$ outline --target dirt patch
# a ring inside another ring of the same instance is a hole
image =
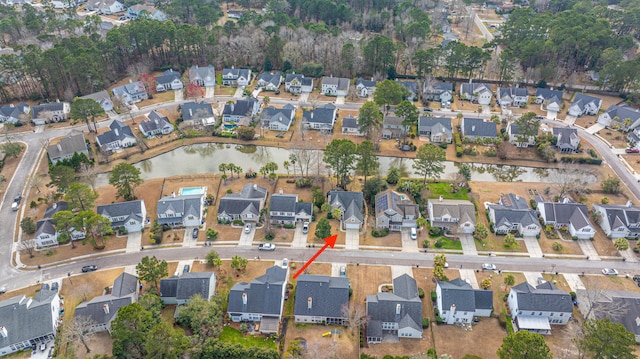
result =
[[[358,358],[358,345],[359,341],[357,331],[353,333],[347,328],[341,326],[329,325],[296,324],[292,317],[287,328],[287,333],[285,341],[285,352],[292,340],[300,338],[306,339],[307,347],[307,352],[309,356],[314,358],[327,357],[335,357],[349,359],[354,359]],[[322,334],[333,330],[338,330],[342,334],[325,336]]]
[[[581,279],[584,285],[587,290],[596,290],[600,291],[609,290],[623,290],[627,291],[640,292],[640,288],[636,284],[631,278],[626,278],[624,273],[620,272],[619,276],[590,275],[583,276]]]
[[[444,354],[448,354],[454,358],[461,358],[467,354],[472,354],[477,355],[483,358],[495,358],[497,349],[502,345],[502,340],[507,335],[506,330],[499,326],[498,318],[480,318],[479,322],[472,325],[471,330],[466,330],[456,325],[435,325],[432,329],[436,345],[436,351],[438,355]],[[477,344],[482,343],[482,345]]]
[[[350,265],[348,269],[348,274],[353,290],[352,303],[364,303],[366,295],[377,294],[379,285],[392,283],[391,268],[387,266],[378,266]]]
[[[105,240],[106,244],[105,249],[96,249],[88,243],[83,245],[80,241],[75,241],[74,244],[75,248],[70,244],[63,245],[34,251],[34,257],[30,259],[29,255],[22,254],[20,258],[23,263],[28,266],[45,265],[49,263],[66,260],[85,255],[91,255],[91,254],[99,256],[106,251],[120,250],[126,248],[127,240],[127,236],[119,237],[114,235],[109,237]]]

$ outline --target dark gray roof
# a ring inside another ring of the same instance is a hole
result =
[[[365,87],[375,87],[377,83],[373,80],[366,80],[361,77],[359,77],[356,81],[356,86],[361,85]]]
[[[177,79],[180,80],[181,76],[179,72],[174,71],[171,69],[164,72],[163,75],[156,77],[156,83],[159,84],[168,84],[172,82]]]
[[[173,277],[169,278],[164,278],[160,280],[159,294],[161,298],[172,298],[176,297],[177,293],[178,281],[179,277]]]
[[[96,213],[108,218],[120,217],[123,216],[124,218],[122,221],[112,222],[112,226],[121,226],[128,222],[131,219],[135,219],[141,223],[143,223],[142,212],[143,200],[137,200],[135,201],[131,201],[119,203],[115,203],[97,206]]]
[[[49,145],[47,149],[49,156],[52,160],[67,156],[77,152],[87,152],[87,147],[84,136],[82,132],[74,132],[65,137],[61,138],[57,144]]]
[[[499,87],[497,92],[499,97],[502,99],[508,97],[512,99],[517,96],[520,97],[528,96],[528,90],[525,88],[515,87],[517,88],[511,88]]]
[[[640,112],[638,109],[634,109],[625,105],[613,105],[608,108],[606,112],[611,119],[618,117],[620,123],[623,123],[624,119],[628,118],[634,122],[640,119]]]
[[[390,114],[385,115],[383,119],[383,125],[390,126],[402,126],[403,119],[401,117],[397,116],[393,113],[388,113]]]
[[[301,86],[311,86],[313,82],[313,79],[305,76],[301,74],[297,74],[293,73],[295,74],[287,74],[285,78],[285,83],[287,83],[291,82],[295,79],[296,79],[300,82]]]
[[[452,133],[451,119],[442,117],[430,117],[420,116],[418,120],[418,129],[423,130],[432,129],[437,126],[438,130],[437,132],[445,132]]]
[[[32,111],[32,117],[35,118],[40,118],[42,112],[50,111],[52,112],[56,112],[63,111],[65,102],[55,102],[53,103],[47,103],[33,106]]]
[[[342,307],[349,304],[349,280],[344,277],[333,277],[318,275],[311,275],[301,274],[297,280],[294,309],[294,315],[314,316],[338,318],[348,318],[342,312]],[[309,298],[311,298],[311,304],[309,307]]]
[[[140,125],[145,132],[149,132],[164,128],[167,125],[172,125],[167,117],[162,115],[155,110],[152,110],[147,116],[146,120],[141,121]]]
[[[537,88],[536,91],[536,97],[541,97],[546,101],[550,103],[556,102],[557,103],[561,103],[562,101],[563,93],[562,91],[546,89],[542,88]]]
[[[112,290],[111,295],[117,297],[121,297],[129,295],[135,293],[138,289],[138,278],[135,276],[124,272],[116,278],[114,282]]]
[[[120,141],[128,137],[134,137],[134,136],[130,127],[122,122],[118,120],[113,120],[109,127],[111,130],[97,136],[97,140],[100,145],[104,145],[120,140]]]
[[[226,68],[224,68],[222,72],[223,77],[228,77],[234,79],[236,79],[242,76],[243,77],[248,79],[250,75],[251,71],[252,70],[246,69]]]
[[[224,104],[223,115],[241,116],[245,116],[249,117],[252,116],[254,106],[257,101],[258,100],[252,97],[241,99],[236,101],[236,103]]]
[[[277,87],[278,86],[279,86],[282,80],[282,75],[280,71],[273,73],[264,72],[262,73],[258,76],[258,81],[263,81]]]
[[[364,201],[362,192],[358,192],[340,191],[333,190],[328,193],[329,204],[335,207],[336,204],[344,210],[344,218],[348,218],[353,215],[361,221],[363,220],[362,210]]]
[[[565,127],[559,128],[555,127],[557,128],[553,128],[553,135],[557,137],[557,144],[558,146],[562,144],[572,145],[571,144],[571,139],[574,138],[578,138],[578,136],[577,129],[573,128]]]
[[[159,214],[167,212],[170,209],[177,213],[184,213],[183,218],[190,214],[199,217],[202,203],[202,195],[182,195],[180,196],[166,196],[160,199],[157,204],[157,213]],[[173,218],[159,218],[158,220],[161,224],[175,221],[175,217]]]
[[[35,236],[37,237],[42,234],[48,234],[53,236],[56,232],[56,230],[51,219],[46,219],[45,220],[41,220],[36,223],[36,229]]]
[[[244,282],[235,284],[231,289],[229,294],[228,313],[260,313],[264,315],[279,316],[282,310],[282,299],[283,287],[286,283],[287,270],[279,266],[274,266],[267,269],[265,274],[253,280],[249,283]],[[243,304],[243,294],[246,294],[246,305]]]
[[[601,98],[590,96],[586,94],[582,93],[577,93],[579,94],[576,94],[572,103],[571,106],[575,106],[574,105],[578,106],[581,111],[584,111],[585,106],[590,103],[592,103],[598,108],[601,106],[602,100]]]
[[[583,204],[572,202],[565,203],[549,202],[544,202],[545,216],[545,222],[555,221],[557,223],[572,223],[577,230],[587,225],[591,225],[589,218],[588,208]]]
[[[203,298],[208,300],[215,293],[209,293],[209,288],[212,277],[215,278],[215,274],[212,272],[187,272],[189,273],[184,273],[178,278],[176,296],[177,299],[189,299],[194,295],[198,294]]]
[[[485,121],[481,119],[473,118],[463,118],[462,123],[463,136],[487,137],[497,137],[497,130],[496,123],[491,121]]]
[[[636,224],[640,222],[640,207],[636,206],[628,205],[607,205],[597,204],[593,207],[599,207],[604,209],[605,215],[605,220],[610,224],[610,228],[613,229],[621,226],[622,225],[628,227],[633,224]]]
[[[13,118],[20,121],[21,114],[29,111],[29,106],[23,102],[18,103],[20,104],[14,105],[10,104],[4,105],[0,108],[0,116],[9,117]]]
[[[199,103],[193,102],[188,102],[181,105],[181,114],[184,121],[191,120],[206,118],[213,116],[213,110],[211,104],[210,104],[203,101]]]
[[[314,110],[303,110],[303,121],[308,122],[328,124],[332,124],[335,118],[335,106],[329,103],[321,107],[319,107]]]
[[[220,200],[218,208],[218,214],[225,213],[229,215],[240,214],[246,210],[250,210],[255,215],[257,215],[261,209],[261,202],[263,203],[267,196],[267,189],[255,184],[248,184],[243,186],[241,193],[233,193],[227,194],[222,198]]]
[[[491,93],[491,86],[490,84],[480,83],[465,83],[461,84],[461,93],[465,94],[469,96],[475,96],[482,93],[487,92]]]
[[[535,211],[531,209],[519,209],[509,208],[499,205],[490,205],[489,207],[495,214],[495,226],[500,227],[504,225],[511,228],[513,224],[520,224],[525,227],[535,223],[539,227],[539,222]]]
[[[132,275],[124,272],[114,280],[111,293],[93,298],[89,301],[83,302],[76,307],[74,314],[75,317],[85,316],[90,318],[99,324],[106,324],[113,320],[116,316],[119,309],[133,302],[138,289],[138,278]]]
[[[359,129],[359,126],[357,122],[357,118],[352,116],[353,115],[348,115],[347,117],[343,118],[342,123],[342,127],[345,128],[350,128]]]
[[[128,94],[133,95],[142,94],[146,92],[146,89],[144,85],[141,81],[137,81],[113,88],[112,92],[115,96]]]
[[[388,212],[400,214],[404,218],[412,215],[414,219],[420,217],[418,205],[412,202],[406,195],[397,193],[391,190],[386,190],[375,195],[375,209],[376,217],[380,215],[384,212]]]
[[[640,294],[628,291],[614,291],[603,291],[598,295],[592,293],[591,298],[598,297],[592,305],[592,315],[597,319],[609,318],[614,322],[622,324],[627,330],[633,333],[636,337],[640,336],[640,325],[638,325],[638,318],[640,318]]]
[[[415,280],[406,274],[394,279],[393,293],[380,292],[375,295],[367,295],[366,299],[367,307],[367,314],[370,320],[368,326],[372,331],[367,330],[368,336],[375,336],[370,334],[377,332],[379,329],[374,327],[382,322],[402,323],[402,328],[408,326],[420,331],[423,329],[418,325],[422,320],[422,303],[418,295],[417,284]],[[408,315],[411,319],[405,318]]]
[[[347,90],[349,86],[350,82],[350,79],[346,78],[330,77],[323,77],[322,80],[322,84],[325,85],[336,85],[337,90]]]
[[[287,126],[289,126],[293,120],[294,115],[295,111],[295,107],[290,104],[286,104],[283,108],[279,109],[272,106],[270,106],[262,110],[261,117],[262,121],[267,120],[270,122],[279,122]]]
[[[297,194],[274,194],[271,196],[269,210],[277,212],[294,212],[298,198]]]
[[[426,93],[440,93],[448,91],[451,92],[453,91],[453,83],[436,81],[427,81],[425,85],[425,89]]]
[[[511,291],[517,295],[518,311],[559,312],[572,313],[573,307],[571,297],[568,293],[558,289],[550,282],[544,283],[535,288],[526,282],[511,287]],[[522,313],[526,315],[530,313]]]
[[[53,215],[58,212],[68,210],[69,208],[68,203],[64,201],[59,201],[46,208],[43,218],[44,219],[49,219],[53,218]]]
[[[0,321],[2,326],[6,328],[7,332],[7,338],[0,337],[0,346],[3,347],[23,342],[50,334],[55,334],[54,327],[51,304],[54,298],[58,295],[56,291],[42,290],[33,298],[29,298],[23,295],[9,298],[0,302]]]
[[[513,209],[530,209],[529,205],[525,198],[512,193],[505,194],[507,195],[502,194],[500,197],[500,204],[505,207]]]
[[[307,214],[312,215],[313,213],[313,204],[310,202],[296,202],[295,211],[296,214],[303,212]]]
[[[486,290],[474,290],[471,285],[461,279],[458,278],[448,282],[438,282],[439,287],[440,285],[442,295],[441,300],[443,310],[449,310],[453,304],[455,306],[457,311],[468,311],[472,312],[478,309],[493,309],[493,295],[492,291]]]

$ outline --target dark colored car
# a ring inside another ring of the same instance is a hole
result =
[[[59,283],[57,282],[53,282],[51,285],[51,290],[54,291],[58,291],[59,289]]]
[[[95,265],[87,265],[82,267],[82,272],[85,273],[95,271],[97,270],[97,266]]]
[[[624,150],[626,151],[624,152],[629,153],[640,153],[640,149],[636,148],[628,148]]]
[[[183,273],[189,273],[190,271],[190,265],[185,265],[183,269]]]
[[[44,290],[48,290],[50,289],[50,285],[46,283],[44,283],[43,282],[42,287],[43,292]]]
[[[198,238],[199,230],[198,228],[194,228],[192,234],[193,239],[197,239]]]

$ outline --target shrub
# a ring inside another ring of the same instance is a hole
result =
[[[425,329],[429,327],[429,322],[430,324],[429,318],[423,318],[422,321],[422,328]]]
[[[497,153],[495,149],[494,148],[490,148],[484,151],[484,155],[488,157],[496,157],[497,155]]]
[[[438,239],[437,239],[434,245],[437,248],[441,248],[443,245],[442,239],[440,238]]]
[[[440,145],[440,149],[441,148],[446,150],[448,146],[448,144],[446,143],[440,143],[439,147]]]
[[[506,329],[507,323],[506,325],[507,320],[506,311],[503,310],[499,315],[498,318],[500,326],[504,329]]]
[[[536,209],[537,205],[536,201],[533,199],[530,200],[530,206],[533,208],[531,209]]]
[[[239,226],[243,226],[244,224],[245,223],[241,220],[233,220],[232,224],[233,223],[235,225]]]
[[[633,250],[634,253],[640,253],[640,248],[638,247],[634,247]]]
[[[438,315],[436,317],[436,323],[439,325],[443,323],[443,319]]]
[[[30,204],[30,208],[35,208],[37,205],[38,204],[34,201],[31,201]]]
[[[303,177],[305,178],[297,178],[295,181],[295,183],[296,187],[300,188],[311,187],[312,183],[313,183],[313,179],[308,177]]]
[[[463,147],[461,146],[456,146],[456,157],[462,157],[462,156],[464,152]]]
[[[211,228],[208,228],[206,232],[206,236],[208,240],[215,240],[217,237],[219,233]]]
[[[389,234],[389,230],[388,228],[384,228],[380,230],[372,229],[372,236],[377,238],[386,236]]]
[[[572,291],[569,293],[572,299],[572,301],[575,301],[577,297],[576,293]]]
[[[419,296],[420,298],[424,298],[425,294],[424,290],[421,288],[418,289]]]
[[[265,235],[265,240],[270,241],[274,239],[275,237],[274,233],[270,232]]]
[[[563,250],[563,247],[561,243],[556,241],[557,242],[553,242],[552,247],[553,250],[559,252]]]
[[[437,295],[436,291],[431,291],[430,295],[431,297],[432,302],[436,302],[437,300]]]
[[[441,235],[442,235],[442,231],[440,228],[436,227],[433,227],[429,228],[429,236],[432,237],[437,237]]]
[[[608,204],[609,202],[609,198],[607,197],[603,197],[601,200],[601,204]]]
[[[423,248],[428,248],[429,246],[429,242],[430,244],[429,240],[425,240],[427,239],[423,240],[422,245]]]

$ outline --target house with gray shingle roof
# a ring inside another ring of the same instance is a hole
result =
[[[297,222],[311,221],[313,213],[313,204],[310,202],[303,202],[298,200],[298,194],[286,194],[280,193],[278,194],[273,194],[270,199],[269,212],[269,216],[271,223],[284,225],[285,224],[293,224]]]
[[[597,115],[600,109],[602,103],[602,99],[597,97],[590,96],[582,93],[577,93],[574,98],[573,101],[568,110],[568,114],[572,116],[578,117],[584,115]]]
[[[342,123],[342,134],[352,135],[359,136],[364,136],[364,133],[360,131],[360,127],[358,124],[358,118],[351,115],[346,116],[348,117],[343,118]]]
[[[246,97],[238,100],[234,103],[229,103],[225,104],[223,110],[222,114],[222,118],[224,123],[235,123],[239,122],[242,118],[247,118],[251,119],[255,115],[257,114],[260,108],[260,103],[256,98],[252,97]]]
[[[418,97],[418,93],[417,86],[416,82],[412,81],[397,81],[397,83],[403,87],[406,91],[404,98],[405,100],[412,101],[417,101]]]
[[[205,190],[202,194],[179,195],[177,196],[174,195],[162,197],[157,204],[157,213],[158,223],[162,225],[167,225],[173,227],[183,226],[187,227],[192,226],[200,226],[203,221],[204,204],[206,196]]]
[[[268,107],[262,110],[261,117],[262,127],[270,130],[277,131],[288,131],[294,120],[296,110],[294,106],[290,104],[286,104],[283,108],[279,109],[272,106]]]
[[[70,210],[67,202],[63,201],[58,201],[47,207],[42,219],[36,222],[36,231],[34,235],[35,246],[39,248],[55,246],[59,244],[58,239],[60,234],[56,229],[53,219],[54,214],[61,211]],[[78,230],[71,228],[70,237],[71,240],[77,240],[84,239],[86,234],[84,231]]]
[[[515,331],[526,330],[535,333],[547,335],[551,333],[551,324],[566,325],[572,316],[573,310],[573,304],[570,296],[567,292],[560,290],[550,282],[546,282],[534,287],[526,282],[511,287],[508,298],[508,302],[512,317]]]
[[[75,153],[83,154],[89,158],[89,154],[83,132],[73,131],[68,135],[60,139],[57,143],[49,145],[47,148],[47,153],[51,161],[54,165],[59,161],[72,158]]]
[[[530,135],[528,136],[524,135],[522,128],[515,121],[511,121],[508,125],[506,130],[509,137],[509,142],[517,147],[524,148],[535,145],[536,140],[539,128],[539,121],[537,126],[535,129],[535,135]]]
[[[285,78],[285,91],[289,92],[293,94],[310,93],[313,91],[313,78],[306,77],[301,74],[287,74]]]
[[[172,69],[170,69],[163,72],[163,75],[156,77],[156,92],[162,92],[170,90],[178,90],[183,88],[184,86],[181,80],[181,73],[177,72]]]
[[[260,332],[266,334],[271,334],[278,333],[279,329],[279,323],[282,318],[286,287],[288,270],[279,266],[274,266],[267,269],[265,274],[252,280],[250,283],[243,282],[237,283],[231,288],[228,299],[227,311],[231,320],[235,322],[250,321],[260,322],[259,327]]]
[[[489,105],[493,96],[491,89],[491,85],[483,83],[470,83],[461,83],[460,90],[460,100],[466,100],[472,102],[476,102],[481,105]]]
[[[404,274],[393,279],[393,292],[380,292],[375,295],[367,295],[365,300],[368,320],[367,322],[366,339],[368,343],[381,343],[386,336],[393,336],[399,338],[413,338],[418,339],[422,338],[422,302],[418,294],[418,289],[416,280],[406,274]]]
[[[386,190],[375,195],[375,204],[376,228],[381,229],[387,228],[391,231],[400,231],[403,229],[416,228],[416,220],[420,217],[419,206],[409,199],[407,195],[395,192],[391,190]]]
[[[364,216],[362,212],[364,203],[363,195],[362,192],[339,191],[333,190],[328,193],[328,202],[332,208],[339,208],[342,214],[341,217],[341,227],[345,229],[357,229],[359,230],[364,223]]]
[[[395,113],[388,113],[384,116],[382,126],[382,130],[381,134],[383,139],[401,138],[406,133],[410,130],[408,125],[403,125],[403,119],[400,117],[395,115]]]
[[[0,301],[0,357],[22,350],[30,350],[31,346],[47,343],[55,339],[61,307],[61,302],[57,291],[41,290],[31,299],[23,295],[13,297]]]
[[[268,195],[267,189],[256,184],[245,184],[240,193],[229,193],[220,199],[218,207],[218,220],[225,222],[230,222],[236,220],[241,220],[246,223],[256,223],[259,219],[261,210],[265,205],[266,199]]]
[[[96,137],[97,145],[104,151],[111,151],[133,146],[136,144],[136,139],[129,126],[118,120],[114,120],[109,126],[110,130],[101,134]]]
[[[164,22],[167,21],[167,17],[165,13],[160,10],[156,9],[155,7],[141,4],[136,4],[131,6],[127,10],[127,16],[131,19],[146,18]]]
[[[200,103],[194,102],[188,102],[183,104],[179,106],[184,124],[192,126],[209,126],[214,125],[216,121],[211,104],[201,101]]]
[[[568,127],[563,128],[553,128],[552,132],[556,139],[556,148],[561,152],[565,153],[570,152],[577,152],[580,144],[580,139],[578,135],[577,129]]]
[[[119,309],[130,304],[138,301],[138,287],[139,285],[138,278],[128,273],[124,272],[115,279],[113,285],[110,289],[110,293],[95,297],[91,300],[80,303],[76,308],[74,313],[74,317],[89,317],[94,323],[90,330],[94,332],[106,331],[111,332],[111,323],[117,316]]]
[[[370,80],[366,80],[361,77],[359,77],[356,81],[355,85],[356,87],[357,95],[360,97],[367,97],[372,96],[375,91],[377,82],[372,79]]]
[[[418,132],[419,136],[425,136],[429,137],[430,141],[434,143],[452,143],[453,133],[451,122],[451,119],[442,117],[437,118],[435,117],[430,117],[420,116],[418,120]]]
[[[0,107],[0,123],[9,122],[15,124],[23,120],[28,115],[31,110],[30,106],[22,102],[17,105],[10,104]]]
[[[97,206],[96,213],[101,215],[109,219],[114,230],[120,227],[124,227],[128,233],[135,232],[139,232],[143,230],[147,217],[146,207],[143,200],[127,201],[129,202],[114,203]]]
[[[497,102],[503,109],[512,106],[520,107],[526,105],[528,101],[529,97],[528,90],[525,88],[515,87],[517,88],[510,88],[498,87],[496,94]]]
[[[534,102],[541,105],[541,109],[546,110],[547,112],[547,118],[555,118],[557,114],[562,108],[562,104],[563,92],[561,91],[541,88],[537,88]]]
[[[489,121],[484,121],[483,119],[475,118],[463,118],[461,125],[461,134],[463,138],[468,138],[471,140],[478,138],[486,139],[485,138],[495,139],[497,136],[497,127],[495,122]]]
[[[222,79],[223,85],[228,86],[248,86],[251,81],[252,73],[251,69],[238,69],[231,67],[233,68],[224,68],[222,72]]]
[[[169,278],[160,279],[159,295],[164,305],[173,304],[182,305],[187,304],[194,295],[199,295],[206,300],[208,300],[215,295],[216,279],[215,273],[211,272],[187,272],[180,275]]]
[[[617,127],[626,131],[632,130],[640,126],[640,110],[629,107],[626,105],[612,105],[602,114],[598,118],[597,122],[605,126],[612,127]]]
[[[470,201],[464,200],[452,200],[440,198],[438,199],[428,199],[428,205],[429,221],[432,227],[436,227],[454,232],[473,233],[475,229],[476,220],[475,209],[474,205]]]
[[[48,103],[44,104],[36,105],[32,107],[32,121],[34,125],[43,125],[49,123],[53,123],[62,122],[67,120],[70,113],[70,104],[67,102],[55,102],[53,103]]]
[[[596,291],[578,290],[576,292],[579,304],[578,306],[583,315],[589,315],[588,319],[593,319],[598,320],[607,318],[616,323],[623,325],[627,331],[631,332],[635,337],[636,343],[640,343],[640,305],[640,294],[631,291],[615,290],[602,290]]]
[[[444,82],[428,80],[425,80],[423,84],[423,96],[425,100],[430,101],[437,101],[444,105],[451,102],[453,95],[453,84],[448,82]]]
[[[447,282],[438,281],[436,286],[437,302],[437,308],[444,323],[448,324],[471,323],[474,317],[490,317],[493,311],[493,291],[487,290],[473,289],[471,285],[460,278]]]
[[[143,135],[148,138],[149,137],[159,135],[167,135],[174,131],[174,127],[166,116],[164,116],[155,110],[146,115],[147,119],[140,122],[139,127],[140,130]]]
[[[323,77],[322,80],[321,89],[320,93],[327,96],[347,96],[350,84],[350,79],[345,78],[329,77]]]
[[[304,110],[302,120],[303,125],[308,129],[323,130],[328,131],[332,130],[335,123],[336,117],[336,108],[332,103],[328,103],[313,110]]]
[[[302,274],[297,278],[294,308],[295,323],[308,323],[345,325],[348,320],[349,306],[349,290],[350,286],[349,279],[345,277],[332,277],[320,275],[312,275]]]
[[[148,99],[148,95],[146,89],[144,85],[140,80],[136,82],[131,82],[127,84],[113,88],[112,91],[113,96],[128,105],[142,101]]]
[[[632,205],[632,201],[628,201],[626,205],[605,204],[593,204],[592,210],[598,215],[599,225],[608,237],[613,239],[620,238],[636,238],[640,237],[640,207]]]
[[[500,196],[499,204],[492,204],[488,205],[489,222],[493,225],[496,234],[505,234],[516,231],[523,236],[535,236],[539,234],[541,229],[536,212],[531,209],[524,198],[510,192],[509,194]]]
[[[281,72],[278,71],[273,73],[265,72],[262,73],[258,76],[257,85],[266,91],[277,91],[282,82],[283,78]]]
[[[595,235],[596,231],[589,218],[588,208],[583,204],[574,202],[565,198],[562,202],[537,202],[536,210],[545,224],[554,225],[555,229],[567,228],[572,237],[576,237],[579,239],[592,239]]]
[[[216,80],[215,69],[213,65],[209,65],[205,67],[199,67],[197,64],[189,69],[189,78],[191,83],[198,85],[202,87],[212,87],[216,85]]]
[[[82,99],[91,99],[97,102],[102,107],[105,112],[112,111],[114,107],[114,105],[112,101],[110,96],[106,90],[103,90],[98,92],[87,95],[80,97]]]

